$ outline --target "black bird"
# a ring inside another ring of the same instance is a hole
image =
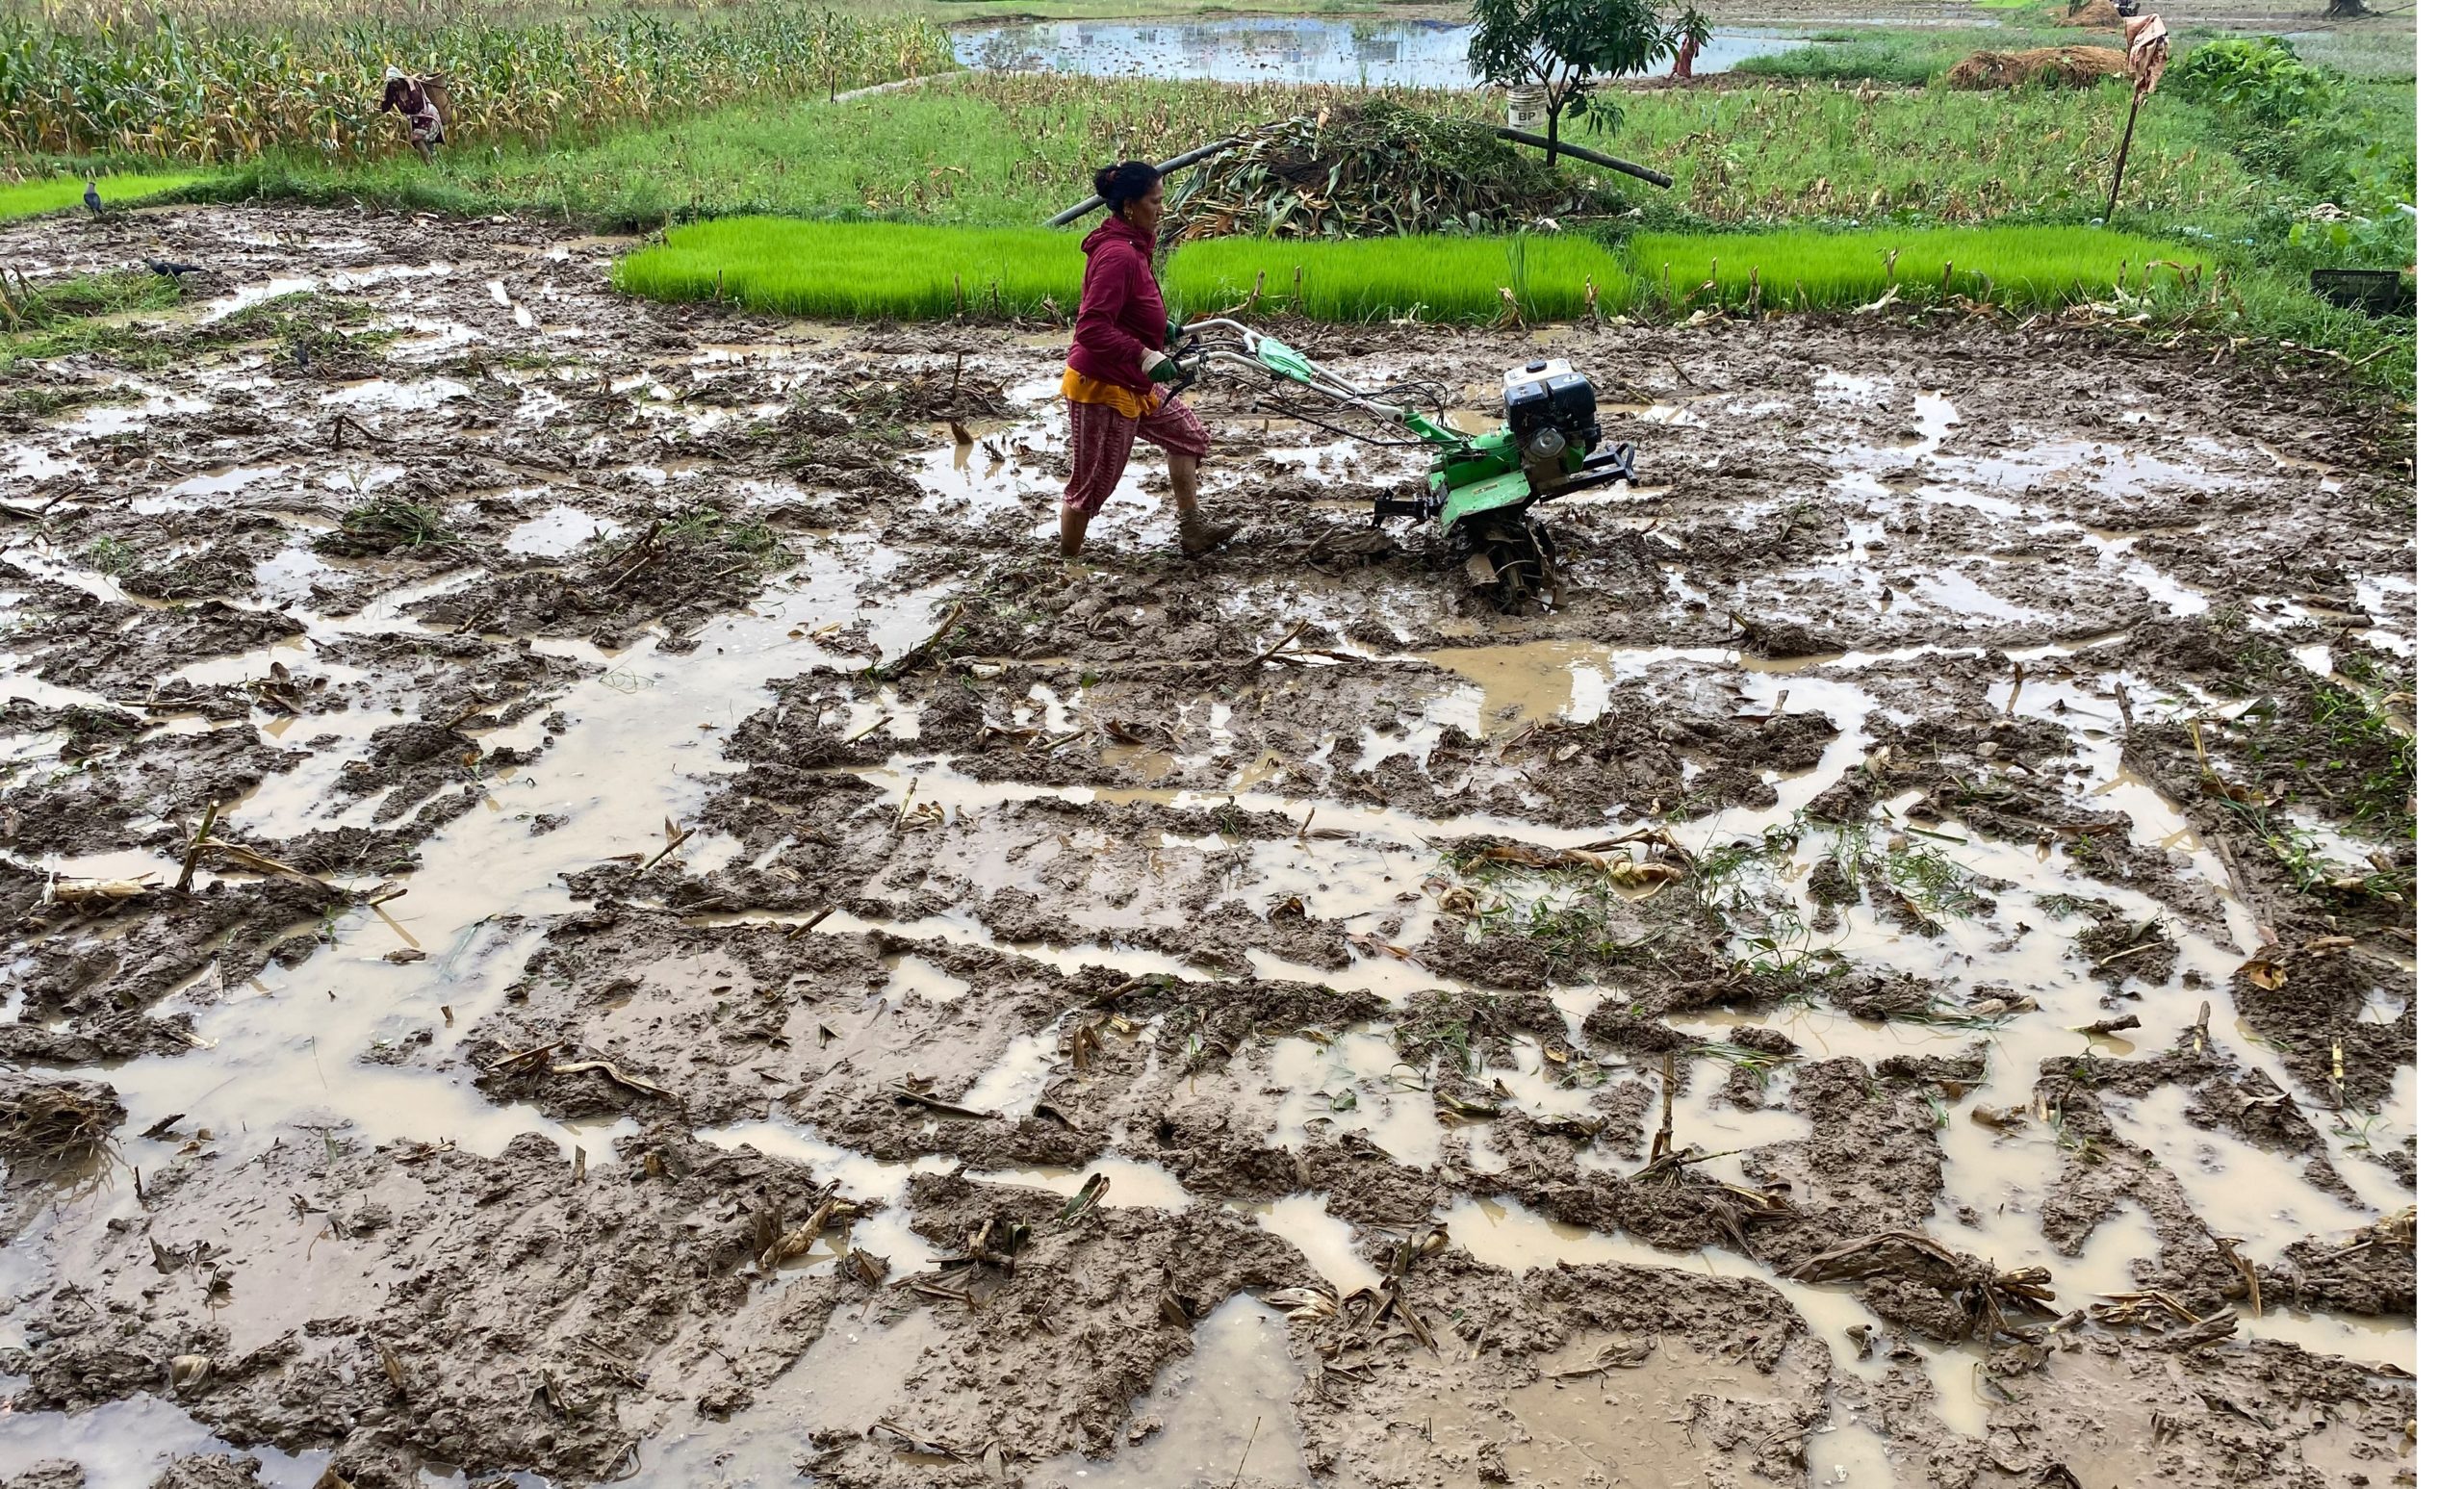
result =
[[[103,203],[94,181],[90,178],[86,185],[83,200],[89,211],[98,217],[103,214]]]
[[[148,258],[143,261],[149,270],[161,276],[175,278],[180,275],[200,271],[200,266]]]

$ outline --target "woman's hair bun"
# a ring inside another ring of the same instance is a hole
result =
[[[1124,161],[1098,170],[1093,177],[1095,194],[1107,203],[1116,215],[1130,203],[1142,199],[1154,189],[1162,175],[1157,167],[1143,161]]]

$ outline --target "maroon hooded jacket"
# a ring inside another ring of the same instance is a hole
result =
[[[1141,368],[1143,351],[1165,349],[1168,321],[1152,264],[1156,244],[1153,235],[1114,215],[1088,236],[1082,246],[1089,259],[1068,365],[1083,376],[1142,394],[1155,386]]]

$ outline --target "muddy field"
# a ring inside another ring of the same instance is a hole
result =
[[[38,275],[190,261],[180,308],[98,333],[85,353],[0,372],[8,1019],[0,1028],[0,1477],[13,1484],[1563,1485],[2397,1485],[2414,1481],[2413,494],[2404,434],[2298,375],[2039,326],[1778,324],[1517,333],[1296,327],[1291,337],[1353,376],[1443,378],[1475,415],[1537,341],[1590,372],[1649,481],[1554,504],[1569,588],[1553,613],[1499,616],[1423,532],[1367,515],[1418,463],[1213,397],[1209,498],[1247,531],[1219,559],[1179,558],[1158,467],[1142,459],[1074,566],[1053,557],[1061,338],[1045,331],[792,326],[615,299],[603,241],[335,212],[204,209],[0,230],[0,258]]]

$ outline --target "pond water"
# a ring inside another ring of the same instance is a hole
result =
[[[1301,17],[1255,16],[1182,21],[1125,20],[1032,22],[965,29],[952,34],[956,59],[963,66],[991,70],[1059,71],[1242,82],[1309,83],[1465,89],[1479,85],[1467,58],[1472,29],[1467,23],[1433,20],[1344,20]],[[1726,70],[1746,58],[1806,45],[1804,38],[1767,29],[1739,28],[1716,31],[1694,64],[1697,74]]]

